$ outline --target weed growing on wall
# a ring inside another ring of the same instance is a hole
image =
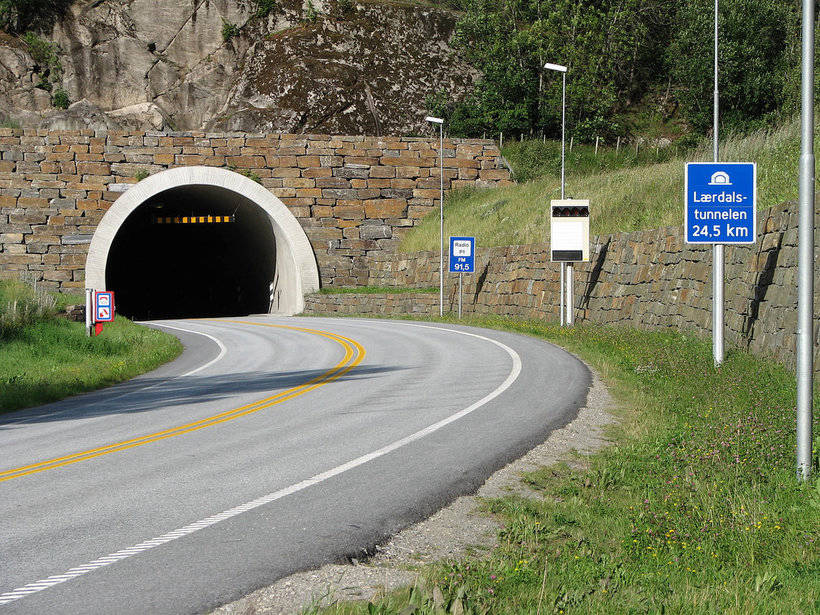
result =
[[[278,8],[276,0],[254,0],[255,8],[254,16],[259,17],[265,17],[267,16]]]
[[[55,44],[48,41],[40,37],[33,32],[29,31],[21,37],[36,64],[35,71],[38,77],[38,82],[36,87],[51,92],[54,84],[59,84],[62,79],[62,66],[59,57],[59,47]]]
[[[67,109],[70,104],[70,100],[68,95],[66,91],[59,87],[54,93],[52,99],[52,103],[55,108],[63,109]]]
[[[223,24],[221,32],[223,41],[226,42],[239,35],[240,31],[238,26],[236,24],[223,20]]]

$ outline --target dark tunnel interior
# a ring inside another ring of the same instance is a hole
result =
[[[184,186],[165,191],[151,198],[136,209],[121,226],[110,248],[106,269],[106,288],[114,291],[117,313],[139,320],[170,318],[230,316],[269,312],[270,286],[274,278],[276,253],[273,229],[269,217],[263,209],[244,197],[229,190],[212,186]],[[231,217],[229,222],[217,221],[218,217]]]

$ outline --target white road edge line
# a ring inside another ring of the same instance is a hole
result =
[[[220,349],[219,354],[214,359],[203,365],[185,373],[175,377],[173,379],[185,377],[192,375],[209,367],[223,358],[227,351],[223,343],[215,337],[209,334],[203,332],[154,322],[154,325],[204,336],[210,339],[216,343]]]
[[[83,409],[93,407],[105,403],[120,399],[124,397],[152,389],[169,383],[179,378],[183,378],[194,374],[209,367],[224,357],[227,351],[223,343],[215,337],[203,332],[157,323],[151,323],[159,326],[195,334],[204,336],[215,342],[218,346],[220,351],[216,358],[203,365],[185,373],[175,376],[169,378],[160,382],[133,390],[111,397],[106,398],[92,402],[83,406]],[[5,426],[37,419],[40,415],[33,415],[1,423]],[[74,409],[67,409],[62,411],[48,415],[50,420]]]
[[[520,374],[522,367],[521,359],[516,351],[500,342],[481,335],[447,328],[405,323],[395,323],[419,327],[451,332],[488,341],[505,350],[512,360],[512,369],[504,382],[486,396],[464,409],[425,428],[374,451],[300,482],[263,496],[246,503],[190,524],[157,537],[97,559],[84,565],[72,568],[62,574],[51,576],[5,593],[0,594],[0,605],[7,604],[86,574],[114,563],[206,528],[310,487],[383,456],[430,434],[471,413],[499,396],[513,384]]]

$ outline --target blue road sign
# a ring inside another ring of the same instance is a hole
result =
[[[114,319],[114,293],[111,291],[100,291],[95,292],[94,301],[94,322],[112,322]]]
[[[474,264],[475,260],[475,237],[456,237],[450,236],[450,244],[449,272],[472,273],[475,268]]]
[[[754,243],[756,239],[756,163],[697,163],[691,162],[686,164],[685,183],[685,223],[687,243],[718,244],[745,244]]]

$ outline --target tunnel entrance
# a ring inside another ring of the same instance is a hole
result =
[[[271,286],[274,280],[276,254],[273,228],[265,212],[242,196],[223,188],[208,186],[183,186],[162,192],[152,197],[130,214],[119,230],[110,249],[106,269],[106,288],[115,292],[118,312],[132,319],[231,316],[270,312]]]
[[[86,262],[86,288],[115,291],[118,313],[136,319],[230,316],[257,313],[295,314],[303,310],[305,294],[319,289],[318,267],[310,242],[298,221],[281,201],[264,187],[238,173],[219,168],[194,166],[162,171],[128,188],[104,215],[93,235]]]

